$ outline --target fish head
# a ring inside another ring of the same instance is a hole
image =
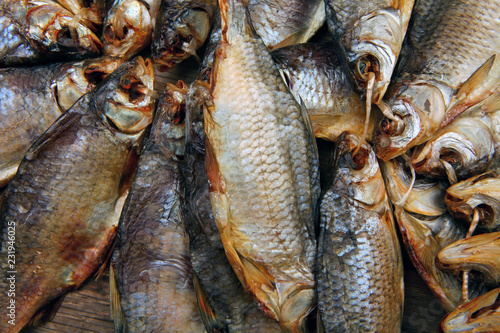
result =
[[[497,288],[486,293],[458,306],[455,310],[448,314],[440,323],[439,332],[445,333],[458,332],[496,332],[500,326],[500,288]]]
[[[399,156],[386,162],[380,162],[381,168],[385,181],[387,192],[392,202],[396,205],[402,205],[405,210],[423,216],[439,216],[445,213],[447,209],[443,201],[446,188],[442,182],[423,177],[416,176],[413,183],[409,165],[403,157]],[[402,199],[407,196],[405,200]]]
[[[162,148],[166,155],[171,156],[180,156],[184,155],[185,127],[186,103],[186,96],[189,90],[189,86],[182,81],[180,79],[176,85],[168,83],[162,96],[159,101],[152,127],[152,136],[157,144]]]
[[[395,119],[384,118],[377,127],[373,135],[373,142],[377,156],[382,160],[386,161],[402,154],[414,146],[424,142],[437,131],[445,115],[446,104],[441,90],[434,85],[423,82],[416,82],[407,86],[402,83],[395,91],[394,97],[390,98],[387,104],[388,108],[393,115]]]
[[[342,188],[348,196],[361,203],[368,206],[373,206],[383,201],[386,196],[384,184],[376,156],[370,145],[363,140],[356,134],[349,132],[344,132],[340,135],[336,155],[336,174],[334,182],[337,188]]]
[[[192,55],[196,55],[196,51],[205,41],[210,31],[211,24],[214,13],[210,10],[196,7],[192,8],[189,7],[181,10],[172,20],[161,25],[154,33],[152,45],[152,57],[155,63],[160,64],[163,69],[170,69],[185,59]]]
[[[96,58],[65,65],[59,73],[54,79],[52,85],[54,89],[54,94],[60,108],[63,112],[68,110],[81,96],[89,92],[94,88],[108,75],[117,69],[123,63],[123,59],[119,58],[106,57]]]
[[[102,48],[102,43],[92,30],[75,19],[74,15],[57,4],[39,4],[35,2],[31,2],[27,5],[29,9],[26,16],[26,34],[40,52],[45,53],[71,54],[82,58],[95,56],[99,54]]]
[[[152,18],[146,2],[138,0],[125,0],[118,5],[113,7],[107,15],[103,29],[104,54],[109,56],[130,58],[137,53],[150,42],[153,29],[154,18]]]
[[[484,171],[493,157],[494,151],[494,141],[491,133],[491,129],[477,117],[471,118],[461,118],[457,119],[451,124],[440,130],[435,137],[423,144],[415,147],[412,156],[412,164],[417,173],[437,178],[445,178],[447,174],[451,172],[455,178],[466,178]]]
[[[500,175],[495,171],[490,171],[455,184],[447,189],[444,200],[451,214],[462,220],[470,222],[473,218],[474,210],[478,210],[479,218],[478,227],[491,231],[496,229],[500,223]]]
[[[349,65],[354,75],[357,87],[361,91],[366,90],[368,77],[368,73],[371,72],[375,74],[375,80],[373,89],[372,102],[376,104],[382,99],[389,85],[390,81],[401,47],[404,36],[404,30],[402,27],[401,19],[395,10],[382,10],[370,13],[362,17],[356,22],[351,30],[342,37],[342,44],[346,46]]]
[[[141,135],[144,129],[152,122],[153,114],[155,107],[155,98],[153,89],[154,81],[153,67],[151,62],[148,58],[145,62],[140,56],[120,66],[114,73],[113,73],[106,78],[94,91],[95,101],[94,105],[96,106],[108,127],[115,133],[122,133],[130,136]]]

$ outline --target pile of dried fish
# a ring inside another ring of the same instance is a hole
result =
[[[416,269],[449,314],[440,323],[441,332],[500,332],[500,261],[500,163],[500,1],[430,0],[374,1],[164,0],[88,0],[0,0],[0,77],[0,225],[1,229],[0,276],[0,331],[12,333],[50,321],[66,295],[110,264],[111,312],[116,332],[393,332],[401,331],[404,297],[402,250],[397,230]],[[168,84],[158,100],[154,87],[154,70],[167,71],[192,55],[201,62],[196,82]],[[324,25],[328,26],[320,34],[321,43],[305,44]],[[330,149],[318,150],[316,139],[332,141]],[[320,168],[320,157],[330,162]]]

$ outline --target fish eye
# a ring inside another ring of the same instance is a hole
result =
[[[369,72],[372,72],[376,74],[374,75],[378,75],[379,69],[379,63],[376,57],[372,56],[374,55],[367,54],[360,57],[358,59],[356,63],[356,67],[357,75],[361,77],[362,79],[366,79]]]
[[[357,69],[358,73],[360,76],[364,76],[366,75],[368,71],[366,70],[369,68],[370,62],[366,57],[363,56],[359,58],[357,62]]]
[[[127,93],[130,99],[135,101],[141,98],[145,95],[143,91],[145,87],[135,76],[128,75],[123,78],[122,79],[120,83],[120,89],[126,93]]]
[[[356,152],[355,156],[350,152],[346,154],[345,158],[347,163],[351,169],[358,171],[363,169],[365,166],[368,160],[369,154],[367,150],[362,147]]]

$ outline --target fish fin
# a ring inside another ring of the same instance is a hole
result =
[[[117,284],[116,282],[116,278],[114,270],[113,265],[110,265],[110,276],[109,274],[110,282],[110,305],[111,317],[114,323],[115,333],[124,333],[127,331],[125,317],[122,310],[121,306],[120,297]]]
[[[207,332],[216,333],[229,332],[226,323],[220,323],[217,319],[208,298],[203,289],[201,282],[195,273],[193,273],[193,282],[198,304],[203,322]]]
[[[65,132],[68,127],[80,120],[83,115],[82,111],[77,109],[83,109],[82,104],[87,104],[89,98],[85,97],[81,97],[74,105],[71,109],[61,115],[39,138],[34,142],[25,155],[25,159],[29,160],[33,160],[44,147],[57,138],[60,134]]]
[[[56,314],[64,299],[65,294],[53,299],[46,304],[40,309],[36,313],[31,319],[28,324],[28,326],[37,327],[42,325],[52,320]]]
[[[455,95],[460,97],[461,95],[464,98],[476,89],[478,85],[480,85],[485,79],[488,75],[491,69],[496,58],[496,54],[494,54],[469,77],[461,86]]]
[[[488,98],[487,99],[482,107],[482,111],[486,113],[488,113],[495,112],[500,110],[500,93],[496,92]]]
[[[114,250],[116,246],[117,237],[115,236],[117,235],[116,231],[111,234],[111,240],[110,240],[112,243],[105,259],[101,266],[97,271],[95,274],[96,278],[95,277],[96,282],[101,276],[104,272],[111,260]]]
[[[314,133],[314,129],[307,109],[301,97],[299,96],[298,95],[299,100],[298,102],[300,106],[300,110],[302,118],[304,122],[306,129],[309,134],[315,150],[316,158],[318,158],[318,149]]]
[[[249,14],[246,0],[219,0],[219,5],[221,16],[221,27],[222,43],[228,43],[231,36],[239,34],[256,38],[259,38],[253,25]]]

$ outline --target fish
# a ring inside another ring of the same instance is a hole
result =
[[[496,288],[463,304],[459,305],[456,309],[443,318],[438,329],[440,333],[463,332],[486,333],[493,332],[497,332],[500,325],[499,298],[500,288]]]
[[[68,110],[81,96],[90,91],[110,73],[119,67],[123,61],[119,59],[105,57],[76,62],[0,69],[0,103],[2,107],[0,111],[0,143],[0,187],[5,186],[15,174],[20,163],[31,144],[55,122],[59,116]]]
[[[199,311],[194,287],[189,248],[189,241],[183,204],[184,184],[181,169],[184,152],[184,116],[183,99],[187,86],[181,82],[176,85],[168,84],[162,97],[159,101],[149,136],[142,149],[136,173],[121,215],[111,265],[111,290],[112,309],[115,325],[115,332],[206,332]]]
[[[80,287],[105,261],[113,243],[119,218],[137,162],[140,145],[146,128],[151,122],[156,100],[148,93],[153,89],[154,77],[151,61],[137,58],[124,64],[100,83],[95,89],[82,97],[47,130],[29,149],[19,167],[19,171],[7,187],[0,217],[0,223],[2,227],[0,289],[2,295],[0,316],[7,319],[9,304],[15,303],[15,321],[10,323],[3,319],[0,324],[0,331],[7,333],[18,332],[26,326],[36,326],[51,318],[67,293]],[[15,294],[8,294],[7,276],[16,280]]]
[[[210,100],[209,84],[205,81],[199,80],[192,83],[186,98],[186,142],[185,165],[183,169],[185,177],[185,207],[188,229],[190,237],[190,248],[193,270],[197,276],[199,301],[207,332],[282,332],[278,323],[263,313],[253,298],[246,292],[232,268],[226,256],[219,232],[216,225],[210,201],[209,188],[205,165],[205,138],[203,124],[203,109]],[[199,79],[204,76],[200,72]]]
[[[311,0],[307,1],[297,0],[287,1],[281,0],[277,1],[263,0],[247,0],[248,8],[253,27],[255,28],[256,33],[260,36],[267,47],[272,50],[296,44],[307,42],[324,23],[326,19],[324,2],[320,0]]]
[[[416,17],[424,22],[414,22],[413,29],[417,29],[422,35],[413,42],[411,54],[401,66],[401,70],[398,76],[392,78],[391,87],[387,92],[382,104],[392,119],[386,117],[378,124],[373,136],[373,142],[378,157],[385,161],[402,154],[409,149],[430,139],[440,130],[452,122],[457,116],[486,99],[497,91],[500,78],[500,38],[496,32],[500,28],[496,13],[500,10],[500,3],[496,1],[484,1],[472,4],[467,1],[437,1],[433,10],[428,10],[426,14],[433,15],[437,10],[441,12],[438,16]],[[419,6],[425,6],[428,2],[416,2],[415,10],[420,11]]]
[[[332,42],[327,43],[305,44],[299,44],[277,49],[270,53],[284,75],[285,81],[296,99],[304,104],[307,110],[313,126],[315,137],[331,141],[336,141],[341,133],[347,130],[363,135],[364,128],[362,125],[365,120],[365,103],[362,97],[354,88],[354,84],[343,49],[339,45]],[[377,121],[377,113],[372,113],[365,139],[371,142],[371,133]]]
[[[477,210],[479,221],[477,226],[482,232],[500,231],[500,176],[497,170],[491,170],[455,184],[447,189],[444,201],[450,213],[457,218],[467,223],[471,223],[473,219],[474,211]]]
[[[401,48],[414,4],[414,0],[384,1],[346,1],[330,0],[325,2],[326,8],[326,19],[329,30],[334,39],[339,40],[346,52],[351,70],[355,79],[356,86],[361,92],[373,91],[369,103],[379,104],[389,85]],[[374,87],[367,90],[370,79]]]
[[[324,328],[328,332],[399,332],[401,328],[404,298],[403,267],[402,256],[384,183],[375,154],[369,145],[354,133],[344,132],[339,138],[333,164],[330,186],[324,187],[320,202],[320,228],[318,240],[317,275],[318,306]]]
[[[469,271],[473,270],[480,273],[485,284],[496,286],[500,283],[500,263],[497,258],[500,258],[500,232],[493,232],[480,234],[467,238],[461,239],[440,250],[437,256],[436,263],[440,269],[453,272],[456,274],[461,271]]]
[[[104,45],[103,50],[103,54],[115,57],[131,58],[143,49],[150,44],[153,31],[161,2],[160,0],[114,0],[109,9],[103,24],[102,39]]]
[[[204,110],[204,126],[206,138],[206,166],[210,189],[210,198],[215,218],[227,256],[235,272],[247,291],[253,295],[267,314],[278,321],[283,329],[292,332],[299,332],[316,303],[314,273],[315,249],[315,227],[317,219],[317,199],[320,195],[318,158],[311,124],[305,109],[299,105],[287,88],[267,48],[253,31],[247,17],[247,10],[242,2],[237,0],[221,0],[222,40],[217,50],[211,86],[213,106]]]
[[[106,13],[106,0],[92,0],[88,1],[70,0],[56,0],[60,5],[67,9],[75,15],[74,22],[82,22],[88,27],[95,32],[101,27]]]
[[[70,59],[82,59],[99,55],[102,48],[102,43],[92,30],[82,23],[74,20],[75,15],[56,2],[49,0],[29,0],[25,1],[5,0],[0,4],[2,17],[0,24],[2,40],[6,42],[2,47],[0,64],[5,65],[18,64],[57,58]]]
[[[162,70],[167,70],[172,68],[185,59],[193,55],[197,57],[196,52],[204,43],[209,34],[217,9],[217,0],[203,0],[177,1],[163,0],[158,15],[155,28],[153,32],[151,51],[151,55],[154,62],[160,65]]]
[[[408,171],[408,166],[402,156],[380,164],[389,197],[394,206],[394,215],[400,230],[405,247],[413,264],[429,288],[436,296],[447,312],[454,310],[460,303],[462,295],[462,285],[456,277],[449,273],[441,271],[435,264],[435,260],[439,251],[450,244],[465,237],[467,230],[449,214],[443,201],[446,189],[446,185],[439,181],[420,176],[412,183],[412,178]]]
[[[494,134],[492,130],[492,122],[490,118],[487,114],[481,114],[475,115],[463,114],[450,124],[438,131],[432,139],[414,149],[411,160],[412,165],[417,173],[434,178],[448,178],[451,183],[456,183],[459,179],[462,180],[484,172],[497,153]]]

